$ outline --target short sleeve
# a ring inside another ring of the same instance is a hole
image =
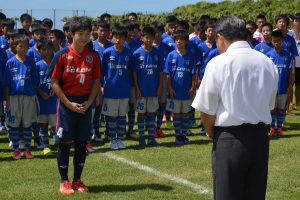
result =
[[[51,76],[52,79],[60,80],[62,77],[62,75],[63,71],[62,71],[64,67],[63,66],[63,57],[61,54],[58,58],[56,63],[55,64],[53,63],[54,64],[54,68]]]
[[[196,109],[201,110],[200,111],[210,115],[215,115],[218,107],[218,103],[220,98],[220,93],[217,78],[216,79],[217,72],[215,71],[216,63],[217,62],[211,62],[207,65],[206,70],[206,74],[202,81],[200,85],[200,87],[192,104],[192,106]]]

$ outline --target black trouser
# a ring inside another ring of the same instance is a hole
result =
[[[269,139],[266,125],[262,123],[256,124],[258,125],[244,124],[239,126],[223,127],[216,127],[213,140],[212,161],[212,167],[214,183],[214,200],[264,200],[266,191],[268,169]]]

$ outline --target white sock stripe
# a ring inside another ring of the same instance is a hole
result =
[[[194,183],[185,179],[181,178],[171,175],[164,173],[158,170],[152,168],[148,166],[140,164],[140,163],[133,161],[127,159],[119,156],[117,156],[111,153],[101,153],[103,156],[120,162],[128,165],[135,168],[153,175],[164,178],[176,183],[192,188],[195,191],[200,194],[212,194],[212,191],[209,189],[200,185]]]

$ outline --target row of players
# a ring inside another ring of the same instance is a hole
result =
[[[157,22],[143,28],[141,32],[141,40],[135,38],[134,24],[126,20],[119,25],[115,24],[111,32],[112,40],[107,40],[111,29],[109,23],[101,21],[96,24],[98,39],[92,42],[88,47],[97,51],[101,61],[101,70],[104,81],[103,107],[99,100],[95,110],[99,113],[102,106],[102,112],[106,117],[107,127],[111,141],[111,149],[126,148],[121,139],[126,129],[126,115],[128,111],[129,125],[128,130],[130,136],[133,132],[133,128],[136,110],[139,114],[137,118],[139,133],[139,144],[142,148],[146,146],[144,136],[145,120],[149,134],[148,145],[158,145],[153,135],[164,135],[160,129],[165,108],[173,113],[176,138],[175,143],[179,145],[188,144],[187,131],[190,125],[190,118],[194,116],[190,106],[196,89],[199,85],[204,75],[206,64],[218,53],[214,36],[214,20],[207,20],[204,26],[205,40],[201,42],[202,34],[198,35],[189,40],[187,32],[188,27],[184,21],[180,21],[171,15],[167,20],[167,30],[164,34],[164,26]],[[18,150],[18,134],[22,128],[25,144],[25,155],[32,157],[29,148],[31,137],[31,124],[38,121],[40,125],[40,132],[46,153],[51,151],[47,148],[49,143],[47,126],[55,127],[56,101],[51,89],[51,80],[47,72],[53,57],[53,52],[57,52],[59,46],[63,41],[62,37],[54,30],[48,32],[42,24],[36,23],[32,25],[32,40],[26,45],[27,38],[22,34],[9,30],[5,24],[3,31],[9,42],[6,56],[2,53],[2,62],[7,64],[4,68],[2,83],[5,87],[7,116],[10,129],[10,139],[13,145],[14,153]],[[282,134],[282,125],[285,115],[286,103],[288,99],[288,94],[293,84],[293,68],[296,62],[291,61],[298,55],[295,40],[286,33],[289,21],[286,15],[278,15],[275,21],[279,30],[272,32],[272,25],[268,23],[263,23],[260,28],[263,36],[260,43],[251,38],[256,25],[250,22],[245,25],[251,31],[248,38],[249,44],[270,57],[279,69],[280,79],[278,87],[278,100],[276,109],[272,113],[273,120],[270,133],[272,135],[276,133]],[[23,108],[22,104],[28,100],[13,97],[19,94],[26,94],[31,97],[35,95],[36,90],[39,104],[39,120],[35,117],[37,112],[35,104],[30,104]],[[68,73],[80,73],[80,82],[85,83],[86,79],[84,74],[86,69],[77,70],[77,62],[72,60],[74,56],[70,55],[70,63],[64,63]],[[64,54],[75,51],[69,46],[57,53],[56,58]],[[63,85],[66,91],[72,82],[67,81]],[[26,70],[31,65],[31,74]],[[67,34],[68,40],[71,44],[71,37]],[[7,63],[5,62],[6,57],[11,57]],[[299,16],[295,15],[295,21],[299,20]],[[96,60],[88,56],[86,60]],[[99,126],[95,130],[98,137]],[[28,50],[30,43],[35,45]],[[19,115],[11,114],[14,110]],[[47,35],[52,40],[45,39]],[[33,60],[28,59],[30,56]]]

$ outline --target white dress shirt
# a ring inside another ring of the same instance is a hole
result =
[[[236,126],[245,123],[258,124],[256,123],[263,122],[267,124],[271,123],[271,116],[270,112],[274,107],[277,90],[278,73],[276,68],[270,59],[263,54],[257,51],[252,49],[246,41],[239,41],[231,44],[226,52],[212,59],[208,64],[206,68],[205,74],[195,98],[192,104],[193,107],[207,114],[216,116],[215,126]]]

